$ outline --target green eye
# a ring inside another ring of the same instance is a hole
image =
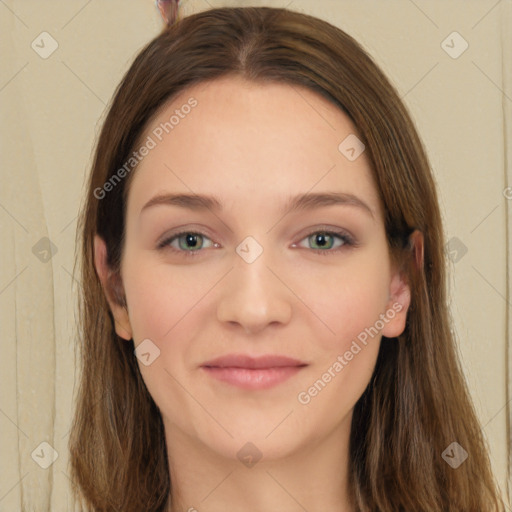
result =
[[[318,230],[312,232],[300,241],[307,240],[314,246],[309,248],[316,253],[325,255],[335,253],[346,246],[356,246],[354,239],[349,234],[344,231],[334,231]],[[203,251],[200,250],[204,248],[204,239],[210,240],[205,234],[192,231],[184,231],[174,234],[164,240],[157,245],[159,249],[169,248],[171,251],[182,254],[186,256],[195,256]],[[333,248],[337,238],[341,243],[337,247]],[[172,246],[176,240],[178,243],[178,247]],[[213,243],[208,247],[219,246]]]

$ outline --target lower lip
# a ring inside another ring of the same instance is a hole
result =
[[[298,365],[293,367],[278,367],[257,369],[253,369],[229,367],[202,367],[206,372],[214,378],[227,383],[246,389],[256,390],[261,389],[267,389],[275,386],[285,381],[297,373],[302,367]]]

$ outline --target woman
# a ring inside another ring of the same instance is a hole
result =
[[[490,467],[487,451],[457,357],[447,311],[442,228],[435,186],[425,153],[408,113],[390,83],[361,47],[343,31],[319,19],[278,8],[221,8],[193,15],[173,23],[141,51],[117,89],[99,138],[79,230],[82,262],[81,331],[82,377],[70,447],[73,478],[84,509],[129,511],[312,510],[368,511],[504,511]]]

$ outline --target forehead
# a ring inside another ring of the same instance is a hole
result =
[[[208,193],[229,199],[245,194],[260,201],[306,192],[314,188],[325,190],[341,190],[351,193],[358,191],[379,211],[378,194],[374,187],[369,162],[364,152],[352,162],[340,150],[338,145],[349,136],[357,136],[357,130],[351,121],[335,104],[308,88],[279,82],[259,83],[251,82],[239,77],[224,77],[212,81],[200,83],[188,88],[161,107],[148,124],[141,139],[143,143],[151,139],[153,147],[138,165],[130,185],[129,204],[138,209],[153,194],[165,191]]]

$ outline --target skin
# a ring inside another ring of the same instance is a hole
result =
[[[136,346],[149,337],[161,353],[148,367],[139,361],[140,372],[164,419],[173,491],[174,510],[217,512],[228,510],[294,512],[298,511],[353,510],[347,498],[347,465],[349,436],[353,407],[369,383],[377,358],[381,335],[394,338],[403,332],[411,293],[402,275],[392,266],[387,247],[382,211],[365,152],[351,162],[337,149],[341,141],[357,130],[343,112],[309,89],[283,84],[256,84],[239,78],[227,77],[189,88],[160,110],[147,128],[143,139],[193,96],[199,104],[141,161],[134,175],[128,197],[125,242],[120,270],[128,308],[117,305],[108,289],[104,241],[95,237],[95,262],[115,319],[116,333]],[[230,353],[287,355],[308,363],[295,376],[270,389],[248,391],[214,379],[199,366],[209,359]],[[396,304],[403,307],[307,405],[298,402],[297,394],[310,388],[350,347],[355,338]],[[353,193],[370,207],[374,215],[357,206],[334,205],[283,214],[279,213],[290,195],[320,191]],[[160,205],[141,210],[150,199],[163,192],[213,194],[220,198],[224,211],[191,211],[177,206]],[[182,229],[205,234],[197,243],[202,253],[187,258],[185,252],[193,252],[184,236],[171,244],[181,254],[157,249],[158,241]],[[324,250],[313,235],[326,227],[347,230],[358,241],[356,246],[343,245],[339,238],[328,240]],[[260,256],[249,264],[237,254],[236,247],[250,235],[264,248]],[[248,441],[254,444],[263,456],[252,468],[243,464],[236,454]],[[314,253],[319,248],[329,254]]]

